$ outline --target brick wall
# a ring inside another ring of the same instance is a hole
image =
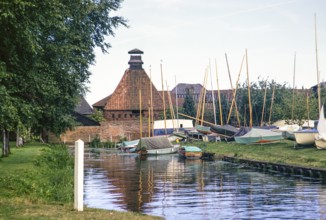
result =
[[[121,121],[105,122],[101,123],[101,126],[81,126],[77,127],[73,130],[68,130],[58,138],[53,134],[49,134],[48,139],[50,143],[59,143],[74,144],[75,141],[79,139],[83,140],[87,144],[97,136],[101,139],[102,142],[110,141],[113,142],[118,141],[122,138],[125,137],[129,140],[139,139],[140,135],[140,128],[139,130],[140,122],[137,120],[130,120],[128,121]],[[142,123],[142,136],[147,138],[148,134],[148,122],[145,118]]]

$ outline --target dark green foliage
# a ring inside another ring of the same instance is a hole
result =
[[[103,111],[101,110],[95,110],[95,112],[89,117],[92,119],[98,122],[104,122],[105,120],[103,113]]]
[[[89,143],[89,147],[92,148],[111,148],[115,147],[115,145],[116,143],[108,141],[104,142],[101,142],[100,138],[97,136]],[[120,139],[120,143],[123,140],[125,139]]]
[[[114,29],[121,25],[126,26],[126,20],[118,16],[112,16],[111,12],[119,9],[122,0],[105,0],[101,1],[85,0],[48,0],[44,1],[32,0],[1,0],[0,5],[0,94],[0,129],[14,130],[19,126],[23,125],[28,128],[32,128],[37,133],[46,130],[59,134],[73,126],[74,120],[71,115],[80,95],[86,92],[86,86],[90,75],[89,66],[95,63],[95,47],[99,47],[104,53],[110,48],[110,44],[106,41],[106,36],[114,36]]]
[[[184,100],[183,107],[183,113],[190,116],[195,117],[196,117],[196,112],[194,99],[193,98],[189,92],[187,92],[187,93]]]
[[[97,136],[89,143],[89,147],[92,148],[101,148],[101,141],[99,137]]]

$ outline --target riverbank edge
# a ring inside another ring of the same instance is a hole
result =
[[[46,202],[40,198],[29,199],[21,195],[18,191],[14,192],[13,186],[9,183],[6,185],[13,190],[13,195],[9,197],[0,194],[0,219],[70,219],[111,219],[124,220],[133,219],[137,220],[158,219],[165,219],[162,217],[149,215],[141,213],[131,212],[124,212],[111,210],[91,208],[84,205],[84,211],[80,212],[73,209],[73,203],[66,203]],[[35,159],[41,151],[50,146],[49,145],[37,143],[35,144],[31,143],[26,145],[20,148],[11,147],[12,154],[8,157],[2,158],[0,156],[0,168],[7,170],[1,174],[1,178],[10,180],[11,175],[19,176],[20,173],[27,172],[31,169],[38,169],[34,165]]]
[[[246,159],[218,154],[219,155],[214,155],[214,159],[219,160],[221,160],[233,163],[241,164],[245,166],[253,169],[257,169],[261,171],[277,171],[281,173],[284,173],[292,175],[300,175],[309,177],[314,178],[321,178],[325,183],[326,181],[326,169],[319,168],[313,167],[309,167],[280,163],[276,163],[265,161]]]

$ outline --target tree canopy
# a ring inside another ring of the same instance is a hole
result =
[[[99,47],[105,53],[111,47],[105,37],[110,35],[114,36],[114,29],[120,26],[126,26],[126,20],[119,16],[111,16],[111,12],[119,10],[122,0],[49,0],[45,1],[31,0],[1,0],[0,5],[0,91],[1,98],[0,103],[0,129],[11,130],[22,124],[40,131],[44,129],[59,134],[72,126],[73,122],[71,112],[78,101],[78,97],[86,92],[88,80],[90,75],[89,66],[95,62],[95,48]]]

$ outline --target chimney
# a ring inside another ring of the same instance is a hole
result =
[[[130,70],[141,70],[143,69],[142,66],[143,63],[141,58],[141,54],[143,54],[143,51],[142,51],[138,49],[134,49],[130,51],[129,50],[128,54],[131,54],[130,59],[128,63],[130,66]]]

